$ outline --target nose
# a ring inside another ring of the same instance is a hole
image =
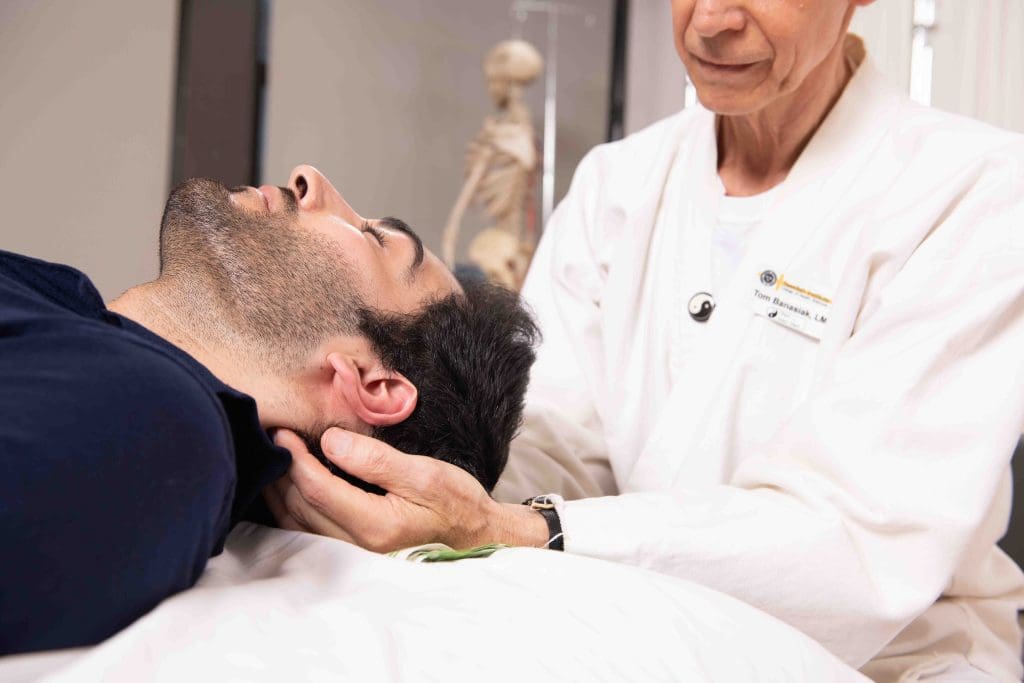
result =
[[[300,210],[311,212],[325,212],[338,215],[351,224],[357,226],[363,223],[364,219],[353,209],[332,184],[319,170],[310,165],[299,165],[293,169],[289,177],[288,186],[295,195]]]
[[[692,27],[701,38],[711,38],[724,32],[729,31],[741,32],[745,27],[746,21],[746,15],[737,0],[697,0],[691,22]]]

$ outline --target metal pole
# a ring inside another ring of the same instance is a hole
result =
[[[612,141],[620,139],[624,136],[624,110],[626,87],[626,68],[629,13],[629,0],[615,0],[614,23],[612,55],[611,83],[609,89],[607,140]]]
[[[557,120],[557,99],[556,94],[557,80],[558,18],[560,14],[571,14],[582,15],[587,26],[594,26],[596,16],[582,7],[565,3],[540,0],[515,0],[510,7],[510,12],[521,24],[529,13],[534,12],[544,13],[547,18],[547,46],[545,58],[545,88],[542,187],[541,207],[542,211],[542,226],[546,226],[554,206],[556,134]]]
[[[557,117],[556,88],[557,78],[558,12],[552,12],[547,15],[547,51],[545,69],[545,88],[542,189],[542,225],[546,226],[553,209],[554,199],[556,127]]]
[[[911,68],[910,91],[911,98],[917,102],[926,106],[931,105],[933,87],[934,53],[929,41],[930,35],[936,25],[936,0],[914,0],[912,49],[911,56]]]

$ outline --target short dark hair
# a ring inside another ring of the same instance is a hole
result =
[[[360,328],[387,369],[401,373],[418,388],[418,404],[408,419],[394,425],[375,428],[374,436],[403,452],[428,456],[459,466],[475,477],[490,492],[507,464],[509,446],[520,425],[530,369],[535,359],[534,347],[540,336],[536,325],[516,294],[495,285],[460,277],[465,294],[455,294],[429,304],[412,315],[395,315],[367,309],[361,311]]]

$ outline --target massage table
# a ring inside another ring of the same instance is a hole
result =
[[[545,550],[521,548],[500,550],[489,557],[441,563],[416,563],[371,553],[341,541],[245,523],[231,532],[223,554],[212,559],[196,587],[170,598],[122,632],[92,648],[0,658],[0,680],[93,681],[482,681],[687,681],[691,682],[806,681],[854,682],[867,680],[802,633],[747,605],[699,585],[636,568]]]

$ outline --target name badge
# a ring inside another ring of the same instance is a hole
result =
[[[778,324],[820,341],[827,323],[832,303],[831,299],[814,288],[798,284],[771,270],[765,270],[760,273],[753,292],[753,307],[755,312]]]

